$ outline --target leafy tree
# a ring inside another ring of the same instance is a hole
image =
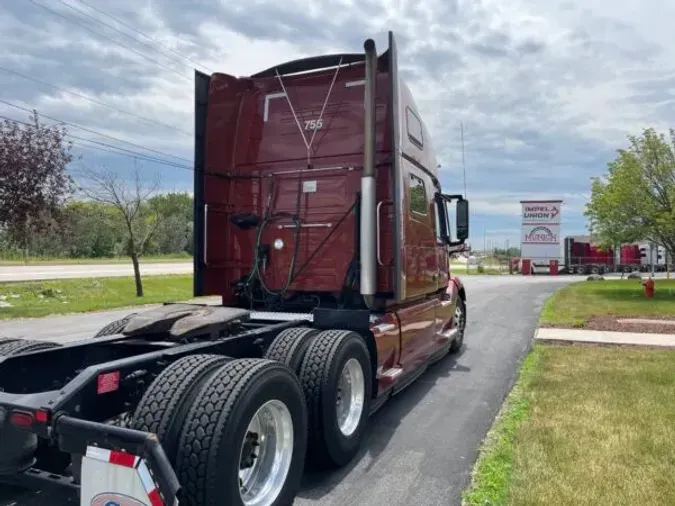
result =
[[[193,198],[187,193],[168,193],[158,195],[149,200],[149,205],[162,217],[162,221],[153,239],[151,247],[153,252],[159,254],[192,253],[192,231],[193,209]]]
[[[67,131],[63,126],[44,125],[40,122],[37,112],[33,112],[29,122],[15,122],[6,120],[0,124],[0,224],[14,240],[27,244],[31,231],[49,223],[53,220],[61,205],[72,191],[72,181],[66,169],[72,159],[71,144],[65,141]]]
[[[123,251],[125,232],[124,223],[116,208],[108,204],[103,204],[98,202],[72,201],[65,206],[62,213],[63,217],[63,235],[68,238],[66,256],[80,258],[90,258],[111,257],[120,255]]]
[[[649,240],[665,248],[671,261],[675,258],[675,130],[670,130],[668,138],[662,134],[658,134],[652,129],[645,129],[641,136],[629,136],[629,148],[619,150],[616,159],[608,164],[608,173],[603,177],[593,179],[591,200],[586,207],[585,215],[589,218],[591,230],[595,238],[604,245],[633,242],[641,240]]]
[[[520,248],[516,247],[509,247],[508,249],[504,248],[495,248],[493,253],[497,256],[512,257],[519,257],[521,253]]]

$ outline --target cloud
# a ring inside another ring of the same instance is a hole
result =
[[[35,2],[5,2],[0,9],[0,99],[106,134],[103,138],[73,127],[72,134],[140,152],[133,146],[112,141],[111,137],[156,151],[144,153],[150,158],[166,152],[179,167],[163,167],[149,160],[140,162],[150,170],[163,172],[165,184],[173,189],[191,189],[190,163],[193,146],[193,67],[245,75],[294,58],[334,51],[360,51],[365,37],[374,37],[380,51],[385,50],[387,30],[396,32],[401,58],[401,67],[430,130],[442,168],[443,185],[455,191],[463,188],[460,122],[464,124],[467,185],[472,204],[473,229],[478,236],[488,229],[518,237],[519,199],[557,197],[566,199],[563,233],[584,232],[583,199],[577,194],[588,194],[590,177],[600,174],[627,136],[650,126],[664,131],[675,119],[675,52],[669,31],[675,4],[652,2],[648,8],[632,0],[618,4],[604,0],[590,3],[579,0],[503,1],[491,0],[286,0],[250,0],[244,3],[204,0],[68,0]],[[130,159],[92,148],[92,144],[81,140],[76,147],[91,162],[129,168]],[[26,112],[0,104],[0,115],[24,120]]]

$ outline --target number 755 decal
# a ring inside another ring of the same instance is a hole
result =
[[[317,120],[308,120],[303,123],[305,123],[304,130],[314,131],[317,130],[321,129],[323,126],[323,122],[322,118]]]

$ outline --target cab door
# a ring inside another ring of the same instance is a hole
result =
[[[447,327],[448,322],[452,319],[456,308],[456,300],[447,295],[447,288],[450,281],[450,253],[448,243],[448,239],[452,235],[446,202],[438,193],[435,197],[435,204],[434,206],[435,216],[436,247],[438,270],[438,289],[439,287],[438,299],[439,303],[436,307],[434,333],[435,331],[435,341],[439,347],[447,344],[446,339],[443,335],[443,332]]]
[[[397,311],[401,326],[401,364],[405,373],[424,364],[436,348],[436,311],[440,301],[435,295],[438,289],[438,257],[434,222],[435,218],[433,182],[427,173],[408,160],[403,160],[402,167],[406,176],[404,190],[406,196],[404,209],[406,243],[404,248],[406,295],[410,301],[405,308]]]

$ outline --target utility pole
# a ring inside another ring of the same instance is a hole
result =
[[[466,169],[465,158],[464,134],[463,122],[460,122],[461,138],[462,161],[463,170],[464,188],[464,198],[466,199],[468,198],[467,193]]]

